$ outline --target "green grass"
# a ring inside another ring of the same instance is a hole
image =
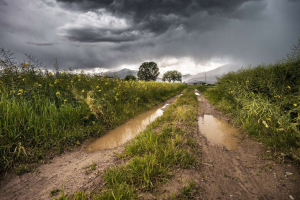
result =
[[[134,199],[138,198],[140,192],[151,191],[172,177],[172,173],[175,168],[188,168],[196,165],[201,149],[197,146],[192,138],[193,131],[197,128],[195,122],[197,119],[197,109],[195,109],[198,105],[197,98],[193,92],[193,88],[188,88],[188,91],[177,99],[165,112],[163,116],[159,118],[147,127],[147,129],[134,139],[129,145],[125,147],[125,151],[118,156],[127,160],[126,164],[113,167],[107,169],[103,176],[107,184],[106,187],[102,193],[93,195],[93,199]]]
[[[300,95],[300,56],[299,51],[300,41],[298,46],[295,50],[294,56],[277,63],[268,65],[260,65],[256,67],[239,70],[238,72],[231,72],[219,78],[216,88],[209,90],[205,90],[204,93],[208,100],[235,119],[237,123],[241,124],[247,133],[261,141],[274,150],[275,154],[284,158],[286,156],[294,159],[300,161]]]
[[[0,56],[4,59],[0,61],[0,172],[19,165],[19,163],[26,163],[35,162],[41,159],[45,159],[46,152],[50,150],[60,153],[68,147],[81,144],[83,140],[92,137],[97,137],[101,135],[140,113],[172,97],[186,87],[184,84],[176,83],[172,84],[166,83],[135,81],[127,81],[120,79],[108,78],[104,76],[96,75],[75,74],[71,71],[63,70],[58,70],[57,58],[55,58],[54,66],[57,70],[49,71],[40,69],[38,64],[32,57],[28,56],[28,61],[19,64],[15,64],[9,53],[1,49]]]

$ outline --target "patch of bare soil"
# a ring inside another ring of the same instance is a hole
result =
[[[300,177],[298,169],[294,164],[290,163],[281,164],[273,160],[267,159],[266,153],[268,152],[263,146],[263,145],[254,140],[247,137],[245,133],[241,133],[243,137],[239,138],[238,149],[236,150],[228,150],[223,146],[210,144],[205,136],[200,131],[198,134],[198,142],[203,148],[203,159],[202,168],[200,171],[200,175],[197,176],[197,181],[202,189],[200,192],[201,199],[292,199],[300,199]],[[202,94],[198,98],[200,105],[199,116],[208,115],[212,115],[227,121],[229,121],[229,119],[225,117],[208,102]]]
[[[19,176],[12,172],[8,173],[0,182],[0,200],[25,199],[50,199],[57,198],[61,193],[60,191],[57,196],[51,197],[50,192],[55,189],[61,190],[62,186],[64,185],[65,194],[71,194],[79,190],[83,190],[89,193],[105,184],[102,178],[102,174],[105,169],[111,165],[117,165],[120,161],[115,156],[123,151],[126,144],[116,148],[97,151],[90,153],[84,151],[89,142],[87,140],[86,144],[77,149],[72,152],[67,152],[50,160],[50,163],[46,164],[41,164],[35,171]],[[172,98],[165,102],[165,104],[170,104],[174,102],[178,96]],[[96,163],[94,171],[90,168],[93,163]]]

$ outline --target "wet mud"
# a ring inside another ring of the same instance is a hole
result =
[[[109,149],[120,146],[124,144],[129,141],[135,137],[141,132],[145,130],[147,126],[151,123],[157,118],[163,115],[164,109],[166,109],[167,108],[169,104],[165,104],[164,106],[158,106],[158,108],[145,112],[130,120],[124,124],[109,132],[95,141],[95,142],[91,143],[86,149],[87,152],[92,152],[104,149]]]
[[[232,126],[228,124],[231,120],[213,107],[214,106],[207,101],[203,94],[197,96],[199,103],[198,120],[198,134],[196,132],[198,144],[202,146],[202,167],[200,171],[193,173],[192,179],[199,183],[200,189],[194,199],[288,199],[300,199],[300,180],[299,169],[293,162],[286,160],[286,163],[280,163],[278,159],[270,158],[270,151],[262,144],[249,137],[239,128],[238,134],[231,130]]]
[[[205,115],[203,116],[199,116],[198,119],[198,124],[199,130],[207,139],[210,144],[222,145],[226,147],[226,148],[230,150],[234,150],[238,149],[238,145],[240,134],[240,130],[237,129],[232,126],[227,122],[217,118],[212,115]]]

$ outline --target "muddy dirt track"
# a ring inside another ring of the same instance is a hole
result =
[[[223,146],[210,144],[206,138],[202,133],[198,133],[198,141],[203,148],[203,153],[202,168],[200,171],[200,177],[198,174],[198,181],[202,189],[200,193],[201,199],[273,199],[300,199],[300,179],[299,172],[293,164],[288,163],[284,164],[280,164],[272,160],[267,159],[267,150],[260,144],[256,141],[247,137],[244,133],[240,133],[242,137],[238,138],[238,149],[234,150],[228,150]],[[230,120],[225,117],[219,112],[205,99],[203,95],[197,96],[200,103],[198,116],[212,115],[227,121]]]
[[[174,173],[174,177],[167,183],[153,194],[145,194],[141,199],[160,199],[168,193],[177,191],[185,183],[192,179],[198,184],[197,192],[193,195],[194,199],[296,199],[300,199],[300,179],[299,172],[295,166],[290,163],[280,164],[275,161],[267,159],[267,151],[261,144],[254,140],[249,138],[241,131],[241,135],[237,138],[238,142],[238,148],[234,150],[228,150],[224,145],[216,145],[209,142],[202,132],[195,130],[195,137],[201,146],[203,151],[200,169],[179,170]],[[90,192],[105,184],[101,176],[104,169],[108,166],[118,164],[119,161],[113,155],[124,150],[124,145],[116,148],[88,153],[83,150],[87,145],[83,145],[78,149],[54,158],[49,164],[40,165],[37,170],[20,176],[10,173],[0,182],[0,199],[54,199],[50,197],[50,191],[56,188],[60,189],[64,183],[65,192],[69,194],[79,190],[84,190]],[[205,115],[212,115],[225,121],[231,120],[224,116],[218,111],[200,94],[198,97],[199,103],[198,117],[202,117]],[[96,164],[96,170],[90,170],[90,166],[94,161]],[[176,99],[173,99],[166,103],[170,103]]]
[[[18,176],[14,173],[10,173],[3,178],[0,182],[0,200],[22,199],[51,199],[59,197],[57,196],[51,197],[50,193],[53,189],[57,189],[61,190],[63,184],[64,186],[65,194],[71,194],[79,190],[84,190],[88,193],[94,191],[104,184],[105,184],[101,176],[104,170],[109,166],[118,164],[121,160],[116,159],[114,155],[118,154],[124,150],[124,145],[115,148],[91,152],[91,153],[85,151],[87,146],[91,143],[87,141],[85,144],[71,152],[67,152],[53,159],[47,164],[40,165],[37,169],[32,172]],[[170,104],[174,102],[179,95],[152,109],[155,110],[159,108],[163,111],[168,108],[166,106],[161,108],[162,105]],[[96,162],[95,170],[91,170],[91,165]]]

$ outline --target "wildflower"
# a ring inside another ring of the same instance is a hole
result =
[[[81,79],[78,79],[78,81],[81,81]]]
[[[26,81],[26,78],[21,79],[24,81]]]
[[[56,96],[59,96],[60,94],[60,92],[56,92]]]
[[[62,74],[65,74],[65,72],[66,71],[62,70]]]
[[[67,99],[64,99],[64,102],[67,102]]]
[[[4,63],[4,60],[1,60],[1,63]]]
[[[50,87],[54,86],[52,85],[54,84],[49,84]]]
[[[82,92],[85,92],[85,90],[82,90]]]
[[[264,121],[261,122],[265,125],[266,128],[269,128],[268,124]]]
[[[19,96],[23,94],[21,93],[16,94]]]
[[[57,57],[53,57],[56,59],[57,59]]]
[[[53,73],[51,72],[47,73],[50,75],[48,76],[53,76]]]
[[[291,89],[291,87],[289,86],[286,87],[289,89]]]
[[[101,92],[101,90],[98,91]]]
[[[62,107],[64,107],[63,103],[61,106]]]
[[[296,107],[298,105],[296,104],[292,104]]]

